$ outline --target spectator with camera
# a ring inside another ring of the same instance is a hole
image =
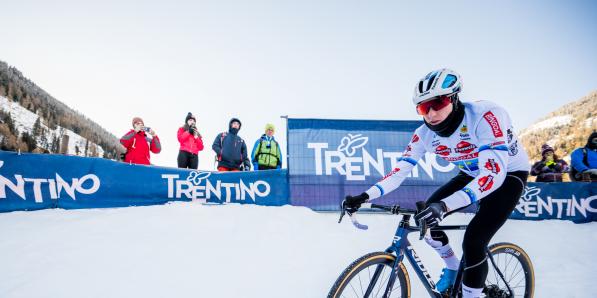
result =
[[[197,169],[199,160],[198,157],[198,153],[204,149],[204,146],[201,135],[198,131],[196,125],[196,118],[190,111],[185,118],[185,124],[177,130],[177,137],[180,144],[180,148],[177,160],[178,166],[180,168]]]
[[[547,144],[543,144],[542,147],[542,159],[534,164],[531,170],[531,175],[537,176],[536,182],[562,182],[562,173],[568,172],[569,168],[567,163],[556,155],[553,148]]]
[[[229,123],[228,132],[224,132],[217,135],[212,145],[212,149],[216,153],[217,167],[218,171],[249,171],[251,167],[251,164],[249,159],[245,142],[238,134],[239,131],[242,125],[239,119],[235,118],[232,118]]]
[[[252,156],[253,170],[263,170],[280,169],[282,164],[282,154],[278,142],[274,139],[274,135],[275,129],[274,125],[268,123],[265,127],[265,133],[255,142],[251,156]]]
[[[593,132],[589,137],[585,146],[577,149],[571,153],[571,162],[572,168],[570,174],[570,178],[574,181],[593,182],[597,182],[597,132]]]
[[[144,125],[144,121],[139,117],[133,117],[132,124],[133,128],[120,139],[120,143],[125,147],[126,151],[124,158],[124,162],[136,164],[150,165],[150,151],[156,154],[160,153],[161,149],[161,144],[159,139],[154,130]]]

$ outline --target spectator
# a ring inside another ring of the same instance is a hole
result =
[[[553,148],[547,144],[543,144],[542,147],[542,159],[534,164],[531,170],[531,175],[537,176],[536,182],[562,182],[562,173],[568,172],[569,168],[567,163],[556,155]]]
[[[215,151],[218,163],[217,167],[219,171],[238,171],[242,170],[246,171],[250,171],[250,161],[248,157],[247,148],[244,140],[237,135],[242,125],[239,119],[235,118],[232,118],[229,123],[229,127],[228,132],[223,132],[216,137],[211,148]]]
[[[261,170],[280,169],[282,164],[282,156],[279,144],[274,138],[275,128],[273,124],[266,124],[265,129],[265,133],[255,142],[251,156],[252,156],[253,170]]]
[[[584,147],[578,148],[572,152],[571,157],[571,161],[572,169],[570,175],[571,180],[576,181],[594,182],[597,181],[597,132],[593,132],[589,137],[587,142]]]
[[[179,168],[198,169],[198,153],[204,149],[204,146],[201,135],[196,128],[196,117],[189,112],[185,119],[185,124],[177,130],[177,137],[180,144],[180,148],[177,160]]]
[[[150,165],[150,151],[156,154],[161,151],[161,144],[158,137],[153,129],[144,126],[143,120],[139,117],[134,117],[132,121],[133,129],[131,130],[120,139],[121,144],[125,147],[126,151],[125,155],[124,162],[138,164]],[[151,135],[151,139],[147,134]]]

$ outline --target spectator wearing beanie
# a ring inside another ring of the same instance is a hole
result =
[[[249,171],[251,167],[251,164],[249,159],[245,142],[238,134],[239,131],[242,125],[239,119],[235,118],[232,118],[229,123],[228,132],[224,132],[217,135],[212,145],[212,148],[216,154],[217,164],[218,171],[241,171],[239,170]]]
[[[161,144],[159,139],[154,130],[148,127],[145,127],[144,122],[140,117],[133,117],[132,124],[133,128],[120,139],[120,143],[125,147],[126,151],[124,162],[136,164],[150,165],[150,151],[156,154],[161,151]],[[152,136],[150,138],[147,133]]]
[[[575,181],[592,182],[597,182],[597,132],[593,132],[589,137],[585,146],[577,149],[572,152],[571,157],[572,168],[570,178]]]
[[[198,153],[204,149],[204,146],[201,135],[198,131],[196,125],[196,117],[189,112],[186,117],[184,125],[178,129],[177,137],[180,144],[180,148],[177,160],[179,168],[197,169],[199,160],[198,157]]]
[[[253,170],[261,170],[280,169],[282,164],[282,155],[279,144],[274,138],[275,128],[273,124],[266,124],[265,129],[265,133],[255,142],[251,156],[252,156]]]
[[[553,148],[547,144],[543,144],[541,152],[542,156],[542,160],[535,163],[531,170],[531,175],[537,176],[536,182],[562,182],[562,173],[568,172],[569,168],[567,163],[563,160],[559,159],[555,153]]]

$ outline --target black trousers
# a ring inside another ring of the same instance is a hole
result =
[[[516,206],[524,190],[529,172],[523,171],[516,172],[508,172],[504,183],[497,189],[486,197],[480,200],[478,210],[476,214],[470,222],[466,230],[462,244],[465,269],[463,277],[463,282],[466,286],[474,288],[483,288],[488,271],[488,267],[485,250],[491,239],[506,221]],[[475,178],[461,172],[432,194],[427,203],[437,202],[460,190]],[[448,244],[448,236],[442,231],[432,231],[431,235],[434,240],[441,241],[443,245]],[[459,210],[455,210],[447,214],[449,214]]]
[[[198,155],[186,151],[180,150],[178,156],[177,160],[178,164],[178,168],[198,169]]]

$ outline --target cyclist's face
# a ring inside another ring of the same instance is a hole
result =
[[[444,121],[450,114],[452,112],[453,108],[453,104],[450,104],[437,111],[432,108],[430,108],[428,114],[424,115],[423,116],[426,122],[432,125],[437,125]]]

